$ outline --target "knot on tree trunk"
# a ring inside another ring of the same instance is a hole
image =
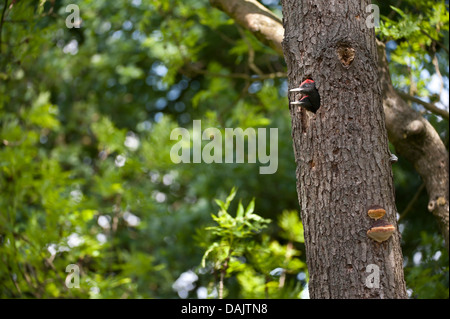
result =
[[[337,49],[337,54],[341,63],[345,68],[349,68],[353,61],[355,57],[355,50],[347,43],[340,43]]]

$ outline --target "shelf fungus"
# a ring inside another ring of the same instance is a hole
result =
[[[368,237],[380,243],[389,239],[390,236],[394,233],[395,229],[393,225],[388,222],[384,220],[379,220],[375,222],[372,226],[367,232]]]
[[[368,216],[373,219],[377,220],[383,217],[386,213],[385,209],[378,205],[373,205],[368,208]]]

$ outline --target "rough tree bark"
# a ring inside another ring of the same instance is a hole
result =
[[[294,149],[297,166],[297,189],[305,232],[305,241],[308,269],[310,275],[309,290],[311,298],[406,298],[406,287],[403,275],[402,256],[398,231],[386,242],[378,243],[368,238],[366,234],[373,222],[367,215],[368,206],[379,205],[387,209],[385,219],[396,227],[396,209],[389,149],[377,65],[377,51],[374,29],[366,26],[366,8],[371,2],[367,0],[330,1],[326,0],[282,0],[285,35],[283,42],[283,49],[288,71],[288,80],[291,88],[297,87],[304,79],[311,78],[315,81],[321,97],[321,108],[314,114],[296,106],[290,107]],[[369,274],[366,270],[370,263],[379,267],[380,288],[369,288],[366,281]],[[299,97],[294,94],[289,95],[290,102]]]
[[[445,241],[447,252],[449,248],[449,195],[448,190],[449,176],[448,153],[436,130],[417,112],[410,108],[394,89],[389,75],[388,66],[385,56],[384,46],[381,42],[377,42],[379,51],[378,67],[382,84],[383,104],[386,115],[386,126],[390,140],[398,153],[412,163],[416,170],[425,182],[429,198],[429,209],[436,217]],[[279,19],[269,10],[255,0],[210,0],[211,4],[229,15],[240,25],[253,33],[263,43],[271,47],[278,53],[282,54],[281,42],[283,38],[284,31],[283,26]],[[410,132],[414,132],[417,123],[421,131],[416,140]],[[423,125],[418,124],[415,120],[419,120]]]

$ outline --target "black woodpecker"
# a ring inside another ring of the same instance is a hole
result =
[[[320,106],[320,97],[318,91],[315,86],[315,81],[308,79],[301,83],[300,88],[291,89],[290,92],[299,92],[303,95],[299,101],[289,103],[293,105],[298,105],[314,113],[317,111]]]

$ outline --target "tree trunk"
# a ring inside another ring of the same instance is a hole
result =
[[[297,166],[297,190],[305,232],[306,255],[310,277],[309,288],[311,298],[407,298],[403,272],[399,230],[386,241],[379,243],[367,237],[366,233],[373,223],[367,214],[367,208],[372,205],[381,205],[386,211],[384,218],[397,229],[394,189],[381,92],[377,68],[377,52],[374,29],[366,27],[366,8],[371,2],[367,0],[328,1],[324,0],[282,0],[285,33],[283,48],[288,70],[288,81],[291,89],[296,87],[308,77],[314,80],[321,97],[321,106],[315,114],[300,108],[296,105],[290,106],[294,149]],[[379,268],[379,285],[369,280]],[[290,93],[289,100],[293,101],[299,97],[297,93]]]
[[[425,184],[429,196],[428,209],[436,218],[445,242],[445,246],[448,253],[449,247],[449,162],[448,153],[445,146],[437,132],[429,122],[419,113],[411,110],[411,108],[398,94],[392,85],[384,43],[378,43],[379,73],[380,81],[382,89],[384,109],[385,113],[389,140],[395,145],[396,152],[408,159],[415,159],[412,162]]]

